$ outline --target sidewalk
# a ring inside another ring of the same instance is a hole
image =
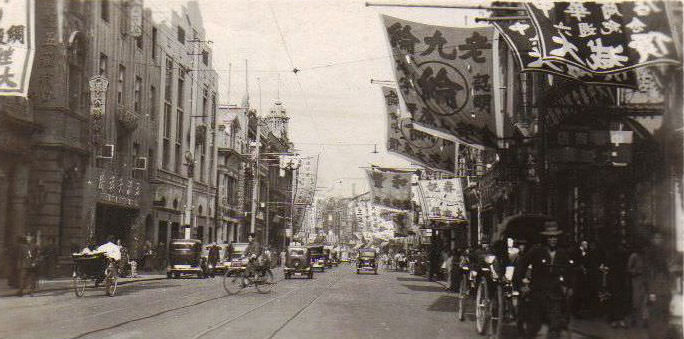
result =
[[[43,292],[52,291],[67,290],[72,288],[72,278],[54,278],[56,279],[44,280],[41,281],[38,293]],[[145,281],[149,281],[166,279],[166,275],[152,272],[146,272],[134,277],[122,277],[118,278],[118,285],[123,285],[136,282]],[[8,286],[6,278],[5,279],[0,280],[0,297],[8,297],[17,295],[18,289]],[[93,283],[89,282],[89,286]]]
[[[592,319],[588,320],[582,319],[572,319],[569,326],[569,329],[572,334],[571,338],[609,338],[632,339],[641,339],[648,338],[648,334],[647,329],[643,328],[630,327],[625,329],[621,328],[612,328],[609,323],[601,319]],[[446,281],[433,280],[433,282],[439,284],[446,290],[448,290],[448,286]]]

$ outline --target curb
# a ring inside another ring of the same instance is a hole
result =
[[[165,276],[163,277],[137,278],[133,278],[134,280],[121,281],[117,284],[120,286],[138,282],[163,280],[167,279]],[[37,293],[58,291],[69,290],[72,288],[71,281],[68,281],[67,286],[49,287],[45,287],[40,289]],[[17,293],[18,289],[14,289],[14,288],[9,291],[0,292],[0,298],[9,297],[17,297]]]

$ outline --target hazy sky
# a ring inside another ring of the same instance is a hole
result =
[[[302,155],[320,155],[318,186],[324,186],[329,193],[351,194],[352,183],[356,183],[356,193],[361,193],[368,188],[362,167],[372,163],[388,166],[408,167],[409,163],[385,151],[386,133],[386,116],[380,85],[371,84],[370,79],[394,80],[387,42],[380,20],[381,13],[409,20],[447,26],[461,26],[474,23],[473,17],[485,15],[480,11],[466,10],[381,7],[365,7],[365,1],[346,0],[266,1],[244,0],[200,0],[200,4],[208,39],[213,41],[214,65],[220,76],[221,102],[240,103],[245,91],[245,59],[249,60],[249,87],[251,107],[268,111],[279,95],[290,116],[290,138]],[[154,10],[186,3],[178,0],[146,0],[145,4]],[[227,101],[229,71],[229,64],[232,64],[230,95]],[[379,154],[373,154],[373,144],[377,144]],[[300,70],[296,75],[292,71],[293,67]]]

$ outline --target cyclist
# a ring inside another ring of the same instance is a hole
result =
[[[247,276],[253,275],[258,267],[259,269],[258,259],[262,254],[263,250],[259,242],[257,241],[254,233],[250,233],[248,236],[249,243],[244,252],[244,257],[248,259],[248,261],[245,272]]]

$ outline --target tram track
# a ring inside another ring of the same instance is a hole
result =
[[[237,321],[254,312],[262,309],[280,299],[290,295],[304,288],[316,283],[318,281],[310,281],[305,284],[282,295],[270,299],[256,306],[237,315],[219,322],[196,334],[191,338],[196,339],[202,338],[228,325]],[[301,307],[266,338],[273,338],[279,332],[287,326],[290,322],[294,320],[303,312],[325,294],[327,290],[334,286],[339,280],[338,278],[339,272],[336,270],[331,272],[333,276],[331,281],[327,285],[323,287],[323,291],[319,293],[311,300]]]
[[[204,305],[210,302],[219,300],[231,297],[232,296],[225,294],[227,295],[223,295],[202,300],[189,304],[167,309],[147,315],[127,320],[113,325],[85,332],[69,338],[75,339],[84,338],[99,333],[112,330],[118,328],[138,322],[153,319],[176,311],[185,310]],[[188,297],[202,293],[204,291],[198,291],[182,297]],[[281,278],[275,281],[278,283],[285,279]]]

